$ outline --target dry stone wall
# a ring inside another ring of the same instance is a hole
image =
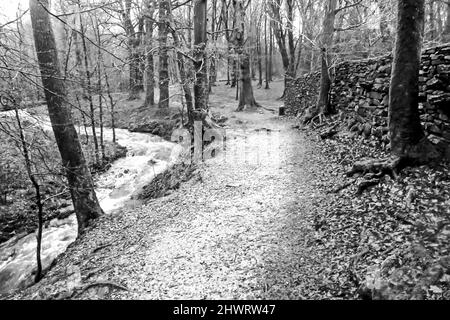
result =
[[[389,94],[389,88],[392,66],[392,55],[358,61],[341,62],[333,70],[333,81],[330,100],[333,106],[344,113],[348,128],[353,131],[368,137],[373,136],[388,144],[387,125]],[[420,74],[420,99],[419,108],[421,120],[429,139],[436,144],[450,144],[450,44],[423,50]],[[293,115],[299,115],[306,107],[316,103],[320,80],[320,76],[317,72],[297,79],[287,89],[286,103],[287,113]]]

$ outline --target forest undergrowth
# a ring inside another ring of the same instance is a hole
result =
[[[323,186],[332,196],[332,206],[327,210],[316,210],[315,234],[322,250],[329,253],[330,265],[325,271],[331,280],[328,290],[335,293],[344,291],[346,297],[369,299],[450,299],[450,169],[448,161],[435,166],[406,167],[396,177],[384,176],[379,183],[361,189],[360,182],[365,180],[363,173],[349,178],[347,173],[355,162],[366,159],[382,159],[388,156],[386,147],[373,138],[366,138],[345,130],[338,130],[329,138],[324,133],[336,128],[331,120],[328,124],[317,127],[303,128],[304,132],[319,145],[324,160],[330,163],[323,172],[324,177],[337,176],[342,180],[342,185],[334,185],[330,179],[323,178],[325,182]]]

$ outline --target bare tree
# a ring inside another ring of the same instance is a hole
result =
[[[153,16],[155,9],[155,0],[145,0],[145,14],[144,18],[145,22],[145,43],[146,65],[146,76],[145,82],[146,92],[144,105],[147,107],[153,106],[155,104],[154,97],[154,72],[153,45],[153,27],[154,25],[153,20]]]
[[[96,132],[95,111],[92,94],[91,75],[89,63],[89,59],[85,35],[85,30],[83,20],[80,12],[79,14],[80,31],[82,35],[82,45],[84,56],[84,61],[85,81],[87,88],[86,87],[87,98],[89,102],[89,111],[90,111],[89,115],[92,133],[92,137],[94,142],[95,154],[96,163],[99,163],[99,146]],[[80,1],[78,1],[78,6],[81,13],[81,9]]]
[[[183,91],[187,109],[189,127],[192,128],[194,123],[193,115],[194,113],[194,109],[192,93],[191,88],[186,70],[185,58],[180,50],[181,48],[180,36],[175,28],[173,18],[171,11],[170,12],[170,28],[172,35],[176,52],[176,57],[178,68],[178,70],[180,77],[181,86]]]
[[[168,18],[170,2],[169,0],[160,0],[159,7],[159,21],[158,25],[159,39],[159,89],[160,92],[159,103],[158,105],[160,114],[168,114],[169,106],[169,81],[168,58],[168,45],[167,47],[168,30],[169,16]]]
[[[72,117],[66,96],[66,91],[59,67],[58,53],[49,16],[49,0],[29,0],[30,12],[36,51],[49,114],[53,130],[67,178],[78,222],[78,230],[80,235],[90,223],[94,219],[102,214],[102,210],[97,199],[92,178],[85,159],[78,136],[74,126]]]
[[[284,26],[281,12],[282,4],[282,0],[269,0],[268,4],[270,9],[269,11],[273,21],[272,26],[281,56],[283,66],[285,73],[285,89],[295,77],[296,72],[295,67],[296,66],[295,59],[295,52],[296,48],[294,42],[293,20],[294,18],[294,0],[286,0],[286,26]],[[288,39],[288,43],[286,46],[286,34]],[[285,91],[284,91],[281,98],[285,96]]]
[[[267,29],[267,16],[265,16],[264,21],[264,39],[265,51],[264,49],[265,57],[265,89],[270,89],[269,84],[269,55],[268,48]]]
[[[247,108],[255,108],[261,106],[256,101],[254,97],[251,79],[250,68],[250,58],[244,47],[245,39],[245,10],[241,0],[233,0],[234,12],[235,12],[234,19],[235,31],[234,29],[233,39],[237,53],[238,53],[241,73],[239,101],[237,111],[241,111]]]
[[[14,109],[20,137],[21,146],[27,174],[35,190],[36,201],[36,205],[38,210],[38,228],[36,238],[37,242],[36,251],[36,257],[37,267],[35,275],[35,282],[39,282],[42,277],[41,245],[42,240],[43,224],[43,202],[41,190],[41,187],[35,174],[33,171],[32,166],[29,149],[27,143],[18,110],[17,104],[14,103],[15,108]]]
[[[208,93],[207,82],[206,48],[207,38],[207,0],[195,0],[194,7],[194,52],[195,60],[194,65],[196,77],[194,85],[195,109],[196,111],[207,110],[207,97]]]
[[[356,0],[350,3],[341,4],[341,7],[337,8],[338,0],[327,0],[325,3],[325,12],[323,22],[322,31],[319,43],[320,55],[321,76],[319,93],[318,97],[317,104],[307,109],[304,118],[304,123],[307,123],[316,117],[328,114],[332,112],[329,96],[332,81],[330,74],[331,55],[330,55],[333,45],[333,41],[335,30],[335,23],[336,15],[341,11],[355,7],[361,4],[362,0]]]
[[[320,90],[318,98],[317,107],[319,111],[326,114],[330,112],[329,93],[331,85],[331,78],[329,72],[329,63],[330,61],[329,52],[331,49],[333,44],[334,26],[336,14],[337,0],[326,0],[325,15],[323,22],[323,28],[321,41],[320,45],[321,55],[321,71]]]
[[[138,17],[138,33],[136,31],[131,18],[132,0],[125,0],[124,2],[120,1],[121,9],[121,15],[123,24],[128,41],[129,59],[129,88],[130,92],[129,96],[129,100],[139,99],[139,94],[143,89],[143,71],[141,57],[140,46],[142,41],[143,27],[144,29],[143,17]]]

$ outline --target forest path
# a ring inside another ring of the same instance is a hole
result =
[[[278,298],[293,299],[300,298],[308,282],[314,264],[308,243],[311,239],[311,205],[318,195],[310,181],[314,179],[306,162],[307,144],[299,133],[291,129],[291,123],[278,120],[270,111],[234,113],[235,118],[230,119],[231,128],[227,130],[227,153],[206,162],[201,169],[202,180],[186,185],[167,199],[155,202],[148,207],[149,211],[165,212],[171,219],[156,231],[151,227],[136,249],[139,253],[130,256],[120,267],[120,282],[130,288],[131,292],[117,292],[113,298],[152,299],[245,299]],[[221,111],[225,113],[232,108],[222,104]],[[146,227],[136,225],[141,231]]]
[[[313,208],[327,197],[316,186],[315,173],[320,171],[313,146],[298,130],[294,130],[290,121],[282,120],[269,111],[233,113],[237,102],[225,100],[216,94],[210,102],[214,110],[231,117],[228,122],[226,152],[200,165],[201,179],[192,179],[168,196],[153,200],[142,206],[126,209],[103,220],[63,255],[62,260],[51,272],[55,277],[50,276],[37,285],[44,292],[54,291],[56,281],[63,286],[60,291],[72,281],[66,266],[79,270],[83,282],[106,280],[125,285],[129,291],[114,290],[110,292],[89,290],[78,297],[125,299],[298,299],[317,289],[315,278],[323,261],[314,252]],[[280,102],[260,99],[265,107],[276,107]]]

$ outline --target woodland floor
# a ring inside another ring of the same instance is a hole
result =
[[[134,207],[128,207],[114,214],[101,217],[87,234],[70,246],[40,283],[18,294],[13,298],[138,299],[326,299],[359,298],[358,287],[363,284],[365,273],[373,260],[368,262],[362,258],[368,253],[382,256],[391,253],[389,246],[399,246],[394,241],[385,247],[375,248],[369,231],[377,225],[367,227],[359,221],[370,221],[371,209],[353,209],[352,203],[346,203],[347,213],[336,206],[344,195],[329,191],[346,182],[342,165],[327,154],[328,148],[305,132],[294,129],[294,120],[283,119],[267,109],[235,113],[234,91],[222,85],[214,88],[210,100],[211,109],[227,117],[227,151],[199,165],[192,179],[182,184],[168,195]],[[273,90],[255,89],[256,100],[265,107],[277,110],[282,103],[275,99],[281,95],[281,83],[272,83]],[[394,234],[397,228],[378,233]]]

